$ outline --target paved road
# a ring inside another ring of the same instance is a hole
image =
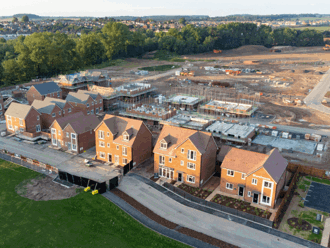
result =
[[[181,67],[173,69],[174,70],[170,70],[160,74],[158,74],[151,76],[147,76],[137,80],[136,81],[152,80],[156,80],[160,78],[172,75],[173,77],[175,74],[175,72],[179,70],[180,72],[182,69],[183,68],[189,68],[189,66],[187,65],[182,65]]]
[[[281,247],[291,248],[305,247],[303,246],[286,240],[257,230],[204,212],[184,206],[153,188],[133,177],[124,177],[118,188],[160,216],[179,225],[186,227],[238,246],[244,248],[276,248]]]
[[[325,94],[329,91],[330,91],[330,70],[328,70],[323,76],[319,83],[318,83],[305,99],[305,104],[309,107],[318,110],[327,114],[330,114],[330,108],[325,107],[321,102],[322,101]]]

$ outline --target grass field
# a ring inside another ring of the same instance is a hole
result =
[[[175,68],[179,68],[181,66],[177,65],[158,65],[160,66],[156,66],[146,67],[138,68],[139,70],[154,71],[165,71],[170,70]]]
[[[0,180],[1,184],[0,191],[0,247],[69,247],[116,247],[118,248],[125,247],[129,248],[134,247],[148,247],[152,248],[157,247],[189,247],[185,245],[170,239],[152,231],[136,221],[115,205],[100,195],[93,196],[90,192],[83,192],[72,198],[63,200],[49,201],[35,201],[19,196],[15,191],[15,187],[23,181],[30,178],[34,178],[41,174],[19,166],[2,160],[0,160]]]
[[[323,31],[327,31],[330,30],[330,26],[322,26],[318,27],[309,26],[305,27],[296,27],[291,29],[301,30],[308,29],[312,29],[323,32]]]

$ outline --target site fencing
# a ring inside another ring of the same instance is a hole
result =
[[[235,209],[224,206],[221,205],[216,203],[210,202],[200,198],[194,196],[168,183],[164,183],[164,185],[163,186],[174,192],[178,194],[186,199],[199,204],[219,210],[227,213],[241,217],[245,219],[253,221],[267,226],[272,227],[273,225],[273,221],[257,216]]]
[[[64,181],[70,182],[70,183],[78,185],[84,187],[90,187],[92,191],[93,190],[98,190],[98,193],[101,194],[106,192],[107,188],[106,182],[98,182],[91,179],[78,176],[62,171],[59,171],[59,178]]]

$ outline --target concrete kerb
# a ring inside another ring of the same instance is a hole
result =
[[[163,226],[152,220],[137,210],[119,197],[112,193],[108,191],[102,195],[120,208],[137,221],[141,224],[157,233],[187,245],[194,247],[216,248],[214,246],[194,238],[181,233],[175,230],[173,230]]]
[[[237,223],[242,224],[260,231],[282,238],[304,246],[311,248],[325,248],[318,244],[311,241],[305,240],[300,238],[280,231],[263,224],[255,222],[251,220],[248,220],[242,217],[236,216],[229,213],[222,212],[222,211],[215,208],[210,205],[205,206],[188,200],[178,194],[175,193],[164,187],[159,185],[148,179],[134,173],[131,173],[127,175],[133,177],[139,180],[156,189],[170,197],[174,200],[184,205],[201,211],[221,217]]]

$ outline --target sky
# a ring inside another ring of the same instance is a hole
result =
[[[115,16],[137,16],[160,15],[197,15],[222,16],[237,14],[257,14],[261,15],[272,14],[294,14],[307,13],[330,14],[330,0],[278,0],[274,1],[256,0],[188,0],[166,0],[162,1],[156,0],[121,0],[49,0],[10,0],[12,1],[1,0],[0,9],[0,16],[10,16],[23,13],[36,14],[42,16],[90,16],[94,17]]]

